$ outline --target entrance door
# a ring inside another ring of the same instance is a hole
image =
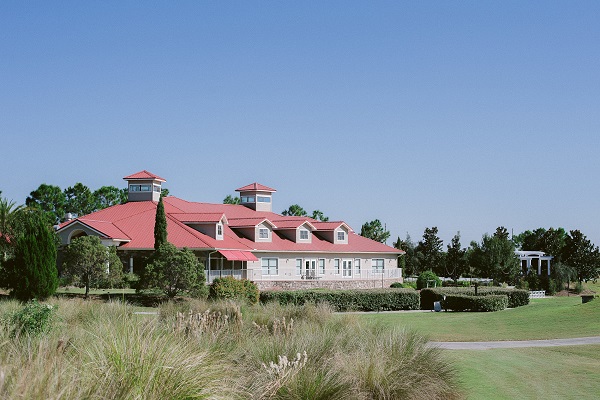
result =
[[[343,276],[346,277],[351,277],[352,275],[352,261],[350,260],[343,260],[342,264],[343,272]]]
[[[307,278],[315,278],[316,276],[316,260],[305,260],[305,274]]]

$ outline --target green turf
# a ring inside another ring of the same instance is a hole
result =
[[[377,320],[382,323],[413,329],[428,336],[432,341],[473,341],[547,339],[593,336],[600,335],[600,297],[583,305],[580,297],[573,296],[538,299],[533,299],[529,305],[513,309],[489,313],[452,312],[398,313],[364,314],[364,318]]]
[[[597,399],[600,393],[600,345],[574,346],[543,348],[499,349],[480,351],[460,351],[448,350],[444,353],[454,360],[467,399]]]
[[[115,294],[132,294],[136,293],[135,289],[90,289],[89,294],[92,295]],[[85,294],[85,288],[71,287],[59,287],[56,292],[56,294],[64,294],[62,293],[71,294]]]

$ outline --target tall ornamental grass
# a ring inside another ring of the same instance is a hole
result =
[[[414,333],[369,323],[354,316],[334,314],[326,304],[297,306],[272,304],[252,306],[230,302],[193,301],[181,303],[167,303],[160,308],[158,316],[134,315],[132,307],[117,303],[104,304],[77,300],[58,300],[51,303],[57,309],[52,328],[43,334],[10,336],[9,316],[23,306],[10,301],[0,303],[0,398],[61,399],[101,399],[116,398],[141,399],[442,399],[459,397],[455,370],[438,349],[428,346],[424,338]]]

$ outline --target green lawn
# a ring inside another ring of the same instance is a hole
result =
[[[90,289],[89,294],[92,295],[115,294],[132,294],[136,293],[135,289]],[[56,294],[85,294],[85,288],[71,287],[59,287],[56,292]]]
[[[574,346],[543,348],[498,349],[480,351],[444,351],[454,361],[467,399],[597,399],[600,392],[600,344],[591,346]]]
[[[576,296],[540,299],[533,299],[529,305],[513,309],[489,313],[436,312],[414,313],[395,313],[365,314],[364,318],[377,320],[384,324],[400,326],[428,335],[431,341],[480,341],[545,339],[596,336],[600,334],[600,297],[586,304],[581,304],[581,298]]]

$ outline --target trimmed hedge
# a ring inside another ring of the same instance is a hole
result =
[[[451,294],[446,296],[445,300],[442,301],[442,306],[446,309],[454,311],[471,311],[492,312],[506,309],[508,306],[508,295],[502,295],[473,296],[465,295],[457,295]]]
[[[444,296],[453,295],[475,296],[474,288],[430,288],[426,289],[421,289],[420,296],[421,309],[429,310],[433,308],[433,303],[436,301],[442,301]],[[508,307],[513,308],[529,304],[529,293],[527,290],[502,288],[496,287],[487,287],[483,288],[479,287],[477,293],[477,297],[485,297],[490,296],[503,295],[508,297]]]
[[[276,301],[283,305],[291,304],[302,305],[309,302],[316,303],[328,302],[336,311],[381,311],[404,310],[414,310],[419,309],[419,293],[412,289],[391,289],[345,290],[308,290],[286,291],[264,291],[260,293],[260,299],[261,303]]]

